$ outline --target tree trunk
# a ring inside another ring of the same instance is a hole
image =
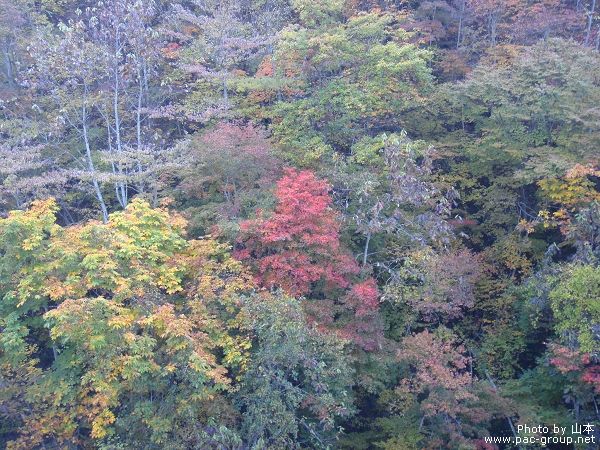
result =
[[[484,372],[493,389],[497,390],[497,387],[487,370],[484,370]],[[511,418],[507,417],[508,422],[514,437],[516,438],[518,436]],[[519,446],[518,445],[518,449],[520,450],[523,448]]]
[[[114,69],[114,86],[113,109],[115,124],[115,135],[117,151],[119,158],[122,158],[123,152],[123,148],[120,128],[121,124],[120,114],[118,109],[119,103],[119,90],[120,86],[119,81],[119,63],[117,59],[115,59]],[[120,198],[119,202],[124,209],[127,205],[128,201],[127,184],[121,180],[118,184],[117,188],[120,193]],[[116,44],[115,46],[117,50],[116,55],[122,48],[118,35],[118,31],[117,30],[116,40]],[[123,169],[120,161],[117,167],[120,175],[123,175]]]
[[[371,233],[369,232],[366,236],[366,240],[363,257],[363,265],[366,265],[367,263],[368,253],[370,240],[371,238]]]
[[[84,97],[82,104],[82,127],[84,142],[86,150],[86,154],[88,163],[88,169],[90,173],[95,192],[100,204],[103,215],[103,222],[106,223],[108,222],[108,211],[101,192],[100,186],[97,179],[96,174],[95,168],[93,163],[87,127],[87,111],[85,103],[87,99]]]
[[[584,45],[587,47],[589,43],[591,32],[592,23],[595,10],[596,0],[592,0],[592,3],[591,8],[587,15],[588,15],[588,20],[586,36],[585,43]]]
[[[458,49],[460,45],[463,27],[463,21],[466,4],[466,0],[462,0],[461,3],[459,19],[458,32],[456,47]]]
[[[8,43],[6,41],[2,51],[4,57],[5,65],[5,71],[8,81],[9,87],[12,91],[13,90],[15,89],[15,85],[12,72],[12,63],[7,47]]]

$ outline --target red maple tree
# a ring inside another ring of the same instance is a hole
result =
[[[341,334],[368,349],[374,349],[375,343],[382,334],[377,331],[379,292],[374,280],[358,281],[359,265],[339,242],[339,222],[334,210],[326,181],[317,179],[312,172],[286,168],[284,176],[278,181],[276,195],[278,205],[270,216],[257,218],[240,224],[241,232],[240,241],[245,248],[236,252],[237,258],[249,263],[260,285],[268,289],[279,288],[292,296],[303,296],[316,301],[307,307],[309,313],[315,321],[338,329]],[[332,324],[334,315],[341,319],[336,319],[338,326]]]

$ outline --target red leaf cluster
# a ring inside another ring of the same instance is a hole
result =
[[[242,233],[240,240],[245,245],[245,251],[238,252],[236,256],[241,259],[249,259],[263,286],[269,288],[280,287],[289,294],[297,296],[310,294],[314,283],[321,280],[326,281],[326,290],[340,288],[344,289],[349,286],[348,275],[358,273],[359,268],[356,262],[339,245],[339,224],[334,211],[326,182],[318,179],[309,171],[297,172],[293,169],[287,168],[283,177],[277,184],[276,196],[279,202],[273,214],[267,219],[259,218],[255,220],[242,222],[240,226]]]
[[[580,381],[592,385],[598,395],[600,392],[600,366],[592,356],[588,353],[581,353],[578,349],[572,350],[566,347],[555,344],[550,344],[550,355],[552,356],[549,360],[550,364],[554,365],[563,376],[573,372],[577,373]]]
[[[319,301],[308,301],[306,306],[308,315],[318,324],[336,329],[338,334],[353,341],[366,350],[375,350],[382,335],[380,321],[377,316],[379,293],[374,279],[358,282],[356,275],[361,271],[358,264],[339,243],[339,221],[332,207],[332,200],[328,193],[329,187],[325,181],[317,179],[313,173],[287,168],[285,174],[277,184],[276,196],[278,204],[271,216],[240,223],[241,233],[240,241],[244,248],[236,252],[235,256],[251,266],[260,285],[268,289],[280,288],[292,296],[306,296]]]

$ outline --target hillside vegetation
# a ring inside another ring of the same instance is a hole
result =
[[[597,449],[600,436],[600,6],[596,0],[188,0],[177,3],[165,0],[0,0],[0,447],[10,449],[381,449],[390,450]]]

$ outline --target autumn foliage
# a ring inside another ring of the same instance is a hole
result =
[[[268,289],[281,288],[290,295],[321,299],[324,307],[328,302],[324,299],[340,298],[336,306],[330,305],[326,312],[321,309],[319,321],[330,321],[335,309],[340,307],[352,310],[356,316],[365,316],[377,310],[379,293],[375,281],[370,279],[358,283],[359,266],[346,249],[340,244],[339,219],[332,208],[332,199],[328,194],[329,188],[325,181],[317,179],[313,173],[288,168],[277,185],[276,197],[279,203],[270,216],[240,223],[241,238],[244,248],[236,253],[236,257],[251,264],[260,285]],[[345,334],[356,335],[355,330]]]
[[[600,0],[101,0],[0,0],[0,448],[11,450],[103,449],[266,449],[501,450],[488,436],[516,437],[518,424],[567,427],[600,420]],[[600,428],[586,435],[600,442]]]
[[[286,169],[284,177],[277,183],[276,197],[279,203],[271,216],[241,223],[242,239],[245,249],[238,252],[237,257],[243,260],[250,260],[260,278],[262,285],[268,288],[281,287],[292,295],[306,295],[312,291],[313,283],[322,280],[326,282],[328,288],[344,288],[348,286],[347,275],[358,273],[358,267],[349,255],[340,248],[339,237],[339,227],[328,192],[329,188],[325,182],[317,179],[312,173],[307,171],[297,172],[293,169]]]

